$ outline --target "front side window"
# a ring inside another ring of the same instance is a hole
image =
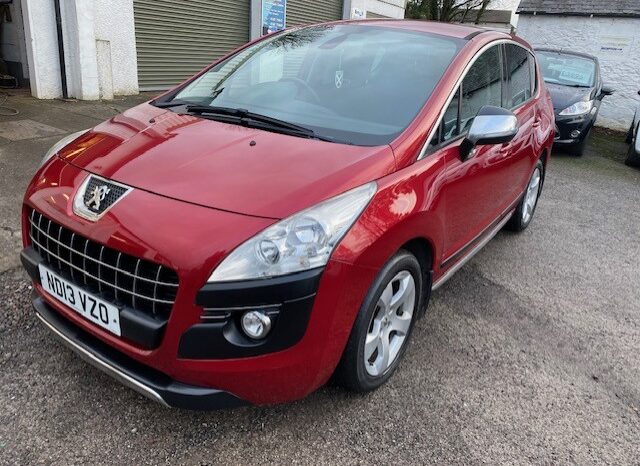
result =
[[[470,67],[460,87],[456,90],[450,103],[444,113],[439,127],[431,141],[432,147],[454,139],[467,132],[479,110],[484,106],[489,105],[500,107],[502,103],[502,62],[500,45],[491,48],[482,54]]]
[[[533,88],[530,57],[529,52],[523,48],[519,46],[511,44],[506,44],[505,48],[507,61],[508,94],[508,101],[507,108],[514,109],[529,100],[532,96]]]
[[[536,53],[544,81],[548,83],[576,87],[592,87],[595,85],[597,65],[593,59],[588,58],[566,53],[550,51],[537,51]]]
[[[326,25],[305,28],[276,35],[247,48],[212,68],[186,85],[172,99],[186,103],[246,110],[307,128],[324,137],[337,141],[360,145],[379,145],[389,143],[409,125],[423,106],[451,62],[465,42],[459,39],[424,33],[375,26],[357,25]]]
[[[477,114],[482,107],[488,105],[500,107],[502,104],[502,64],[500,46],[494,46],[482,54],[470,68],[462,83],[462,99],[460,113],[460,132],[464,134],[470,127]]]

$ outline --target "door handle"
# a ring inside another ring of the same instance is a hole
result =
[[[539,128],[541,125],[541,119],[539,118],[534,119],[533,128]]]

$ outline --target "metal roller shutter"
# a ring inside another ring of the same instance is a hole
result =
[[[249,40],[250,0],[133,0],[138,67],[138,77],[140,90],[159,90],[169,88],[195,73],[217,58]]]
[[[286,8],[286,26],[290,27],[313,23],[339,20],[343,18],[343,0],[316,0],[312,2],[308,0],[288,0]]]

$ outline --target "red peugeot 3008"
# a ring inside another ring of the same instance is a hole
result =
[[[24,198],[22,262],[35,283],[34,309],[40,320],[81,356],[129,386],[166,405],[201,409],[282,402],[302,398],[334,376],[343,386],[360,392],[375,389],[391,377],[407,348],[415,321],[426,311],[431,291],[441,285],[505,225],[516,232],[527,227],[533,217],[554,135],[553,109],[529,46],[514,36],[467,27],[425,22],[373,21],[323,24],[273,34],[237,50],[178,87],[89,130],[69,136],[50,149]]]

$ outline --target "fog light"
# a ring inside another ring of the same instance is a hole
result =
[[[570,136],[575,139],[575,138],[579,137],[581,133],[580,132],[579,130],[575,130],[571,132]]]
[[[262,311],[248,311],[242,316],[241,323],[244,333],[249,337],[253,339],[262,339],[269,333],[272,323],[271,318]]]

